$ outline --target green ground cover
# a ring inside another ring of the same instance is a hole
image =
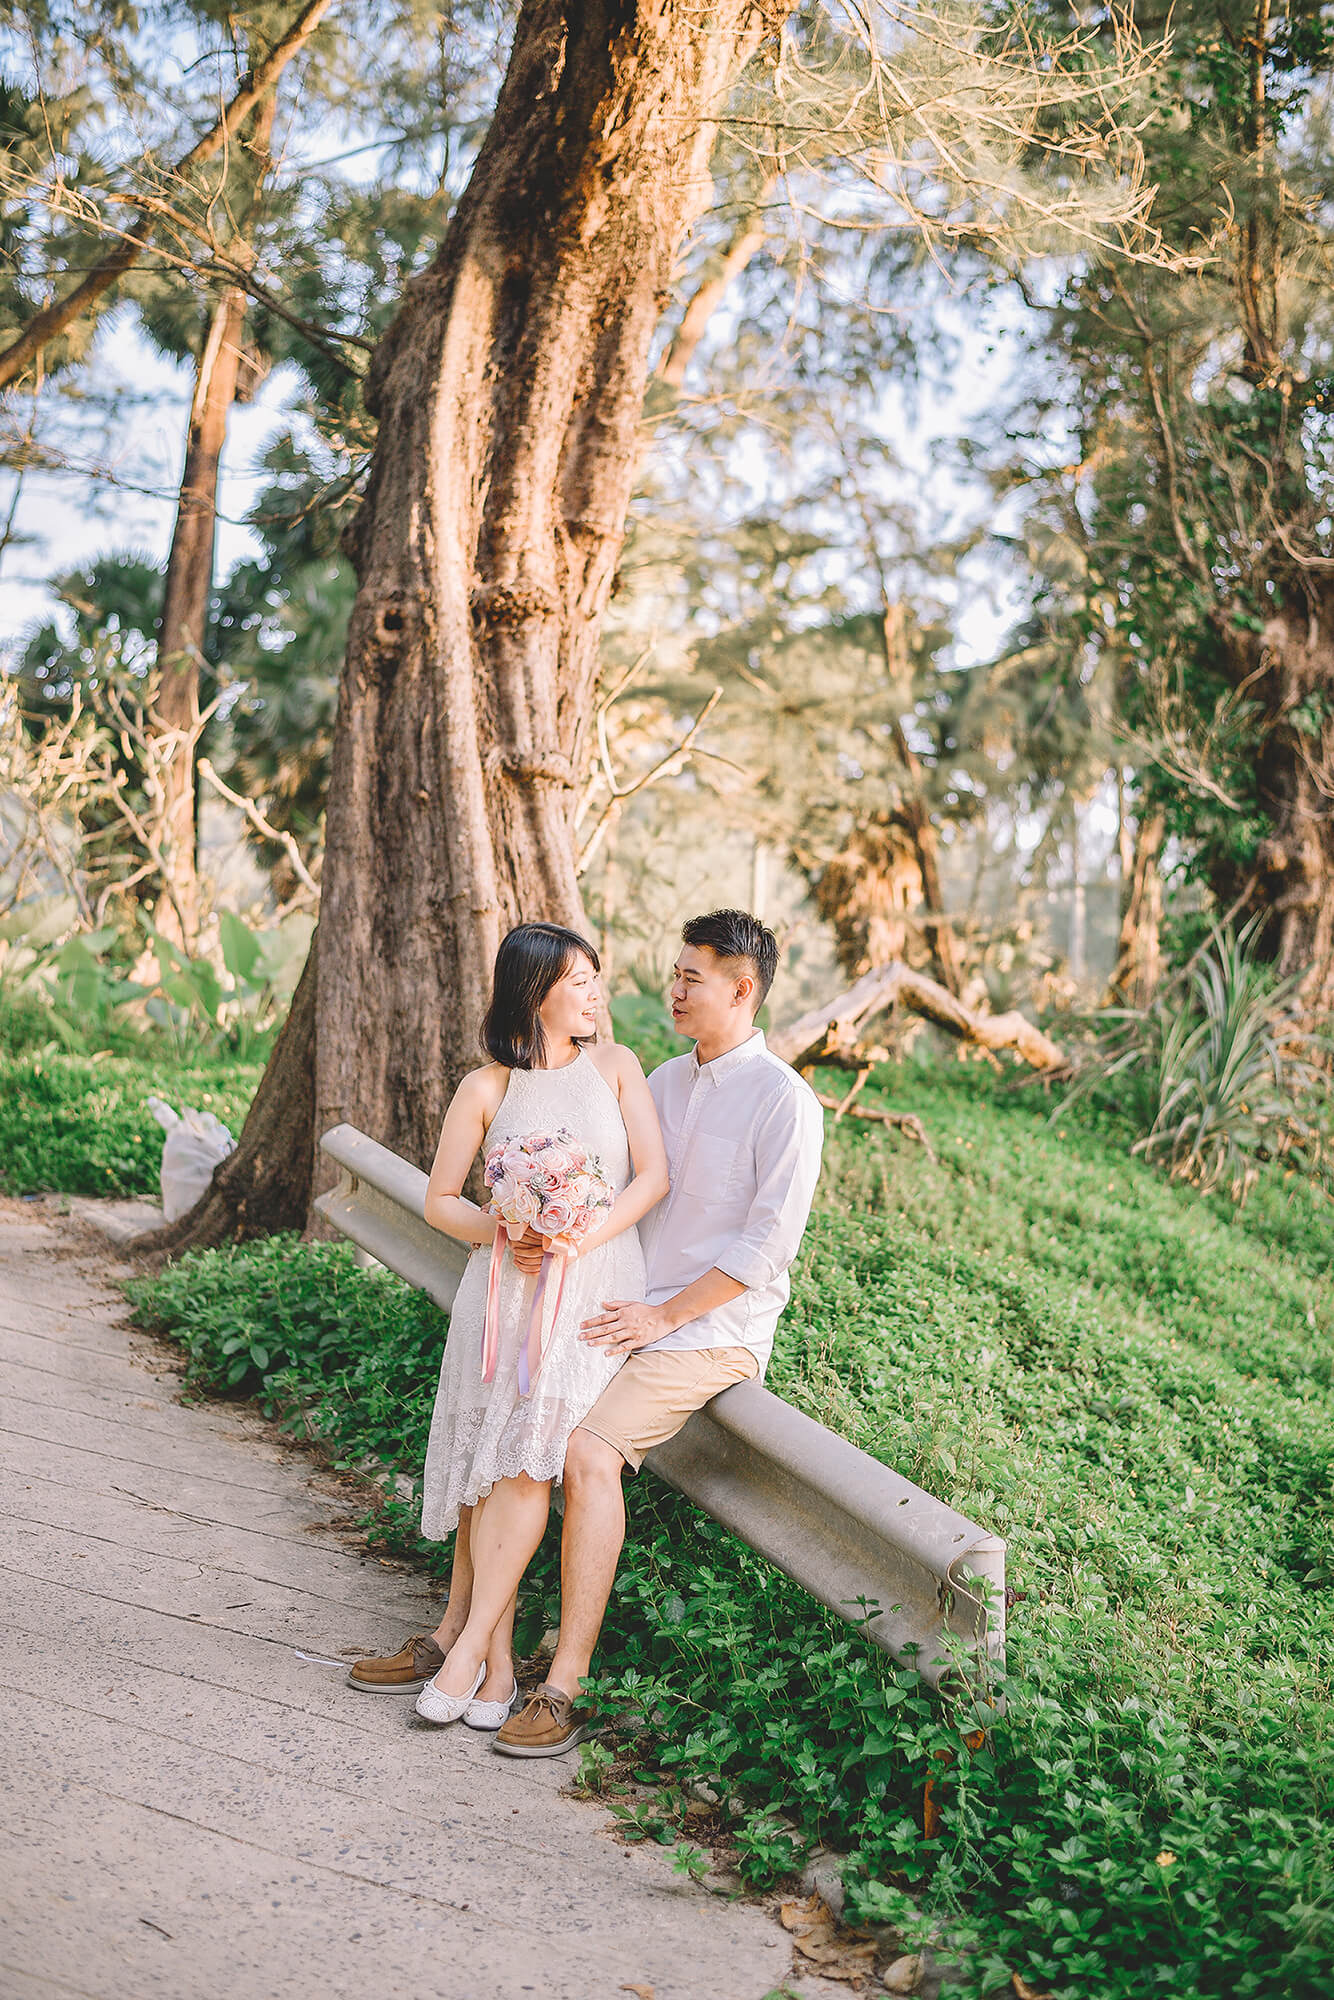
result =
[[[0,1009],[0,1193],[20,1195],[54,1191],[83,1195],[157,1197],[164,1132],[144,1105],[149,1095],[158,1095],[179,1109],[185,1104],[214,1113],[237,1134],[263,1069],[262,1061],[239,1063],[233,1055],[186,1060],[151,1038],[120,1037],[117,1052],[79,1052],[49,1038],[48,1009]]]
[[[758,1883],[782,1873],[816,1839],[845,1851],[852,1909],[914,1933],[913,1898],[973,1936],[972,1991],[998,1991],[1013,1969],[1038,1988],[1087,2000],[1222,1994],[1290,2000],[1334,1994],[1334,1688],[1334,1282],[1334,1210],[1303,1182],[1272,1176],[1241,1211],[1202,1200],[1129,1157],[1114,1113],[1087,1108],[1078,1124],[1050,1127],[1042,1101],[956,1066],[882,1074],[885,1099],[924,1116],[938,1159],[865,1126],[832,1134],[824,1180],[769,1379],[783,1395],[1008,1537],[1013,1585],[1007,1719],[980,1753],[939,1765],[967,1712],[951,1711],[732,1539],[645,1476],[633,1487],[631,1533],[601,1656],[600,1700],[650,1717],[657,1764],[669,1773],[708,1778],[745,1803],[735,1832],[746,1871]],[[189,1259],[133,1290],[141,1312],[183,1340],[199,1387],[258,1394],[290,1423],[321,1433],[345,1458],[419,1469],[445,1323],[431,1306],[387,1274],[358,1270],[346,1248],[275,1241]],[[554,1618],[554,1533],[533,1566],[524,1620],[529,1640]],[[930,1770],[943,1775],[944,1833],[929,1843],[920,1833],[920,1789]],[[415,1546],[412,1508],[391,1505],[378,1530],[393,1546]]]

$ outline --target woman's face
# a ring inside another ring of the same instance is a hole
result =
[[[582,953],[577,953],[543,1000],[539,1012],[549,1050],[559,1048],[565,1040],[586,1038],[596,1033],[600,991],[599,976],[592,964]]]

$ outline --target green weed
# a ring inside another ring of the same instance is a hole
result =
[[[13,1196],[54,1190],[78,1195],[157,1196],[164,1134],[144,1103],[151,1094],[213,1112],[238,1134],[263,1066],[223,1062],[174,1063],[169,1057],[68,1053],[47,1043],[13,1050],[0,1044],[0,1190]]]
[[[998,1991],[1011,1973],[1070,2000],[1334,1995],[1334,1315],[1328,1199],[1299,1181],[1263,1175],[1245,1211],[1198,1196],[1127,1156],[1113,1107],[1052,1130],[1037,1093],[1008,1094],[980,1071],[902,1070],[879,1075],[879,1099],[923,1116],[938,1158],[851,1123],[830,1134],[824,1183],[769,1377],[773,1388],[1008,1538],[1013,1586],[1007,1718],[976,1752],[960,1744],[963,1715],[648,1475],[629,1484],[630,1533],[589,1699],[639,1729],[644,1756],[676,1786],[703,1779],[734,1807],[730,1837],[753,1884],[788,1874],[817,1841],[844,1852],[851,1913],[917,1935],[934,1921],[978,1947],[960,1995]],[[359,1271],[347,1250],[281,1240],[193,1258],[133,1291],[141,1309],[186,1341],[193,1379],[260,1393],[272,1410],[329,1438],[339,1453],[419,1473],[444,1329],[434,1308],[388,1275]],[[529,1573],[521,1640],[556,1622],[558,1544],[554,1528]],[[394,1499],[380,1517],[379,1536],[444,1568],[448,1551],[420,1545],[412,1503]],[[945,1810],[941,1837],[923,1839],[919,1803],[929,1773]],[[653,1837],[678,1844],[686,1835],[652,1802]]]

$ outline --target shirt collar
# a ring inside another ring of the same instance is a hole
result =
[[[757,1028],[744,1043],[707,1063],[700,1063],[697,1047],[691,1053],[693,1076],[697,1080],[702,1074],[715,1084],[721,1083],[728,1076],[766,1048],[765,1035]]]

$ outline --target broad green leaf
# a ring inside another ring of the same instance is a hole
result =
[[[255,969],[263,954],[263,941],[261,935],[252,930],[234,912],[222,911],[219,915],[220,940],[224,965],[233,978],[248,983],[255,983]]]

